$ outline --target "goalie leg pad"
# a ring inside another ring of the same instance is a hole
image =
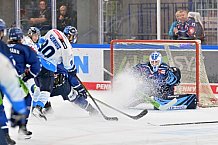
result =
[[[156,97],[154,98],[155,100],[156,101],[162,105],[164,105],[171,101],[171,100],[175,98],[177,99],[177,103],[175,104],[171,107],[168,109],[174,110],[189,109],[196,109],[197,105],[197,96],[194,94],[181,94],[183,95],[178,95],[168,96],[168,98],[160,98]]]

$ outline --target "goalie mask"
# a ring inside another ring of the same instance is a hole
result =
[[[76,28],[71,26],[67,26],[63,29],[65,30],[63,31],[65,35],[68,39],[70,43],[76,43],[77,42],[78,32]]]
[[[153,72],[157,72],[158,69],[162,62],[162,55],[158,52],[154,52],[150,54],[149,60],[151,65],[153,69]]]

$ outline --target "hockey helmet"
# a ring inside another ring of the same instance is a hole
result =
[[[22,30],[18,27],[13,27],[11,28],[10,28],[8,33],[9,41],[18,41],[23,39],[23,34]]]
[[[4,21],[5,20],[0,19],[0,31],[4,31],[6,29],[6,25]]]
[[[5,36],[7,32],[6,31],[6,25],[4,21],[5,20],[0,19],[0,39],[4,38],[2,37]]]
[[[70,42],[71,43],[76,43],[77,42],[78,32],[76,28],[72,26],[66,26],[64,29],[63,33],[64,33]]]
[[[157,71],[162,62],[162,57],[161,53],[157,52],[154,52],[150,54],[149,60],[154,72],[158,72]]]
[[[27,33],[28,33],[28,35],[32,40],[34,43],[38,42],[38,41],[41,36],[40,30],[36,27],[30,27]]]
[[[31,27],[27,30],[29,31],[27,32],[29,36],[32,36],[34,34],[38,34],[39,38],[41,35],[40,30],[36,27]]]

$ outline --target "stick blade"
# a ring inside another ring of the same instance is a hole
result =
[[[119,120],[118,117],[109,117],[105,116],[105,118],[104,116],[105,120],[110,121],[118,121]]]
[[[148,112],[148,110],[146,109],[142,111],[142,112],[135,116],[131,116],[131,118],[137,120],[141,118],[147,114]]]

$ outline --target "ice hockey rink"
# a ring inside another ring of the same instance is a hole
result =
[[[172,123],[186,123],[206,121],[218,121],[218,108],[199,108],[195,110],[169,110],[161,111],[155,110],[150,106],[148,104],[148,114],[145,116],[138,120],[134,120],[126,116],[99,104],[99,105],[106,116],[116,116],[120,119],[117,121],[107,121],[100,115],[96,117],[90,117],[88,113],[67,101],[63,101],[61,97],[59,96],[50,99],[51,100],[54,112],[48,115],[48,121],[42,121],[32,116],[30,118],[28,127],[33,133],[32,139],[22,140],[18,139],[17,128],[10,128],[11,137],[17,141],[17,145],[218,145],[218,123],[197,124],[183,125],[161,126],[162,125]],[[93,97],[100,99],[114,107],[119,109],[126,113],[133,115],[140,113],[142,109],[146,107],[146,105],[140,105],[136,107],[138,109],[126,109],[121,107],[120,102],[124,101],[123,98],[116,98],[119,96],[112,96],[115,98],[108,98],[107,92],[98,91],[90,91]]]

